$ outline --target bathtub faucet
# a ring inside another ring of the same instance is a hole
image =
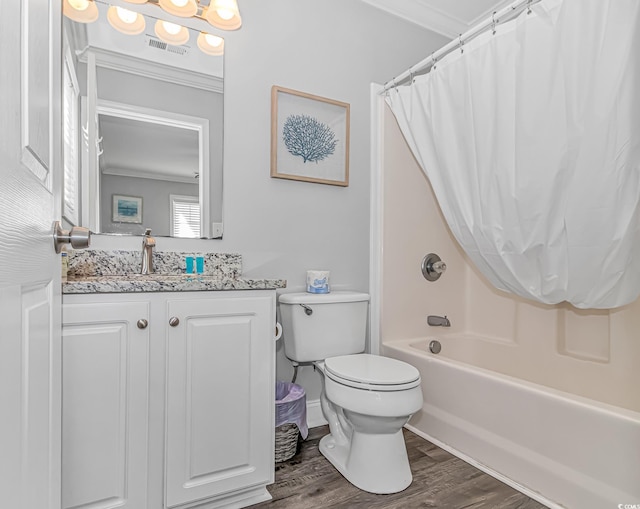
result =
[[[433,315],[429,315],[427,318],[428,325],[431,326],[437,326],[450,327],[451,325],[450,321],[449,320],[446,315],[444,317]]]

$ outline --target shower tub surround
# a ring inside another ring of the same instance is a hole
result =
[[[240,254],[228,253],[203,253],[154,251],[153,256],[154,274],[140,275],[141,255],[139,251],[114,250],[84,250],[69,252],[69,265],[67,282],[63,283],[63,294],[152,292],[195,291],[248,290],[286,288],[286,281],[279,279],[252,279],[242,278],[242,259]],[[202,256],[204,260],[204,270],[202,274],[185,274],[186,256]]]
[[[407,428],[551,508],[599,509],[639,503],[640,499],[640,413],[606,404],[500,373],[494,370],[468,364],[460,360],[473,344],[491,346],[494,340],[471,334],[444,334],[436,337],[388,341],[383,344],[383,354],[412,364],[420,371],[424,396],[423,408],[413,416]],[[431,339],[438,339],[442,344],[442,354],[435,355],[428,350]]]
[[[381,154],[384,195],[380,197],[384,228],[381,237],[382,277],[380,335],[384,354],[408,362],[421,371],[425,404],[409,423],[423,436],[550,507],[599,509],[640,502],[640,394],[637,389],[637,368],[640,355],[640,301],[612,310],[579,310],[568,305],[542,305],[496,290],[486,281],[462,251],[447,226],[432,189],[407,146],[390,112],[385,108],[382,126],[384,138]],[[420,260],[429,252],[437,253],[447,264],[447,273],[435,283],[419,277]],[[451,328],[429,327],[426,315],[449,315]],[[429,353],[430,340],[439,339],[442,349],[439,355]]]

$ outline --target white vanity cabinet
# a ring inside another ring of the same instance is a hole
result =
[[[273,482],[275,355],[275,290],[244,290],[240,291],[65,295],[63,299],[63,479],[64,507],[124,507],[133,509],[242,507],[270,498],[265,486]],[[148,327],[138,329],[139,319],[147,319]]]

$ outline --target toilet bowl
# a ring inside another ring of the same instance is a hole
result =
[[[422,407],[422,396],[419,373],[410,365],[395,360],[367,354],[357,354],[331,358],[315,364],[323,382],[321,401],[323,413],[329,423],[330,433],[320,440],[320,451],[346,479],[359,488],[372,493],[387,494],[402,491],[410,485],[412,480],[402,429],[412,414]],[[389,373],[395,373],[401,376],[392,377]],[[340,365],[340,370],[335,369],[336,364]],[[375,372],[382,374],[376,378]]]
[[[323,295],[302,293],[283,294],[279,298],[286,356],[295,363],[313,363],[322,380],[320,401],[323,414],[329,424],[330,433],[320,440],[320,451],[348,481],[360,489],[377,494],[387,494],[402,491],[411,484],[412,479],[402,429],[413,413],[421,408],[423,400],[418,369],[402,361],[364,353],[366,337],[366,324],[369,295],[357,292],[335,292]]]

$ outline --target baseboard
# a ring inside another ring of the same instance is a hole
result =
[[[307,423],[309,428],[321,426],[328,424],[322,413],[321,405],[319,400],[307,400]]]

